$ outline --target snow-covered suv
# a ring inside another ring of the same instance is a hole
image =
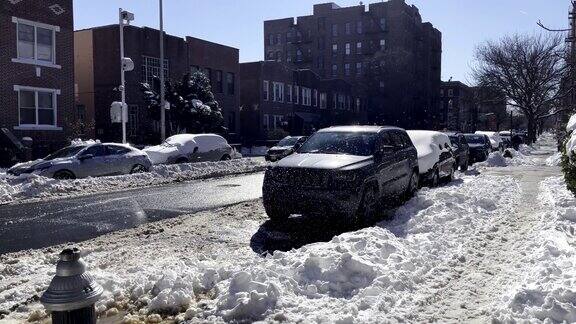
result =
[[[320,130],[310,137],[295,153],[284,158],[269,167],[265,174],[263,189],[263,202],[268,216],[273,220],[284,220],[292,214],[329,214],[341,215],[354,222],[361,222],[371,216],[381,202],[405,196],[411,196],[418,188],[419,173],[416,149],[403,129],[392,127],[366,126],[342,126]]]

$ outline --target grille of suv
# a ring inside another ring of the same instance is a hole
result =
[[[321,170],[293,169],[283,169],[279,170],[277,180],[281,183],[293,186],[302,187],[315,188],[319,188],[326,187],[328,176]]]

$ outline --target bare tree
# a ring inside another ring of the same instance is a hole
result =
[[[479,86],[497,88],[506,95],[509,106],[517,107],[527,120],[529,140],[535,141],[539,122],[564,110],[561,106],[561,99],[569,95],[572,89],[561,88],[561,82],[568,70],[564,53],[563,39],[561,35],[557,35],[550,37],[539,35],[511,35],[496,41],[489,41],[477,47],[475,55],[476,63],[473,69],[473,75]]]

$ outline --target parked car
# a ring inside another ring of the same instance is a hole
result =
[[[469,146],[467,142],[466,138],[463,134],[459,133],[446,133],[449,137],[452,147],[454,157],[456,161],[456,165],[460,168],[461,171],[466,171],[470,163],[469,152]]]
[[[455,170],[457,169],[456,161],[453,155],[450,139],[446,134],[434,131],[416,130],[411,130],[407,132],[411,140],[414,144],[418,153],[418,160],[421,183],[429,185],[433,187],[437,186],[441,180],[451,181],[454,177]]]
[[[274,162],[279,160],[286,156],[291,154],[305,142],[307,138],[306,136],[287,136],[281,140],[273,147],[268,150],[265,156],[266,161]]]
[[[342,126],[323,129],[316,132],[293,154],[282,159],[268,168],[265,174],[263,188],[263,202],[268,216],[273,220],[284,220],[292,214],[323,214],[327,212],[344,216],[347,220],[362,221],[370,217],[381,202],[403,196],[410,196],[418,189],[418,172],[417,152],[406,133],[403,129],[392,127],[368,126]]]
[[[503,151],[504,149],[504,144],[501,137],[499,136],[498,132],[486,131],[476,131],[475,134],[479,134],[486,135],[489,139],[492,151]]]
[[[128,145],[112,143],[103,143],[89,143],[68,146],[42,159],[18,164],[8,170],[8,173],[17,176],[23,174],[34,173],[42,176],[51,177],[58,179],[71,179],[89,177],[108,176],[135,173],[146,172],[151,168],[152,164],[146,153]]]
[[[465,134],[466,139],[469,147],[470,157],[470,161],[474,163],[475,162],[481,162],[486,160],[491,150],[491,146],[489,138],[485,135],[481,134]]]
[[[160,145],[149,147],[144,149],[150,158],[153,164],[162,164],[185,163],[213,161],[230,160],[234,154],[234,150],[223,137],[215,134],[180,134],[169,137]]]

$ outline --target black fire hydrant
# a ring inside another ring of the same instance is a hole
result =
[[[95,308],[95,304],[103,293],[103,288],[97,283],[92,278],[86,271],[86,264],[80,257],[80,250],[76,248],[63,250],[59,255],[60,259],[57,264],[56,273],[48,288],[43,294],[40,299],[46,310],[51,311],[52,321],[55,324],[67,324],[96,323],[97,318]]]

